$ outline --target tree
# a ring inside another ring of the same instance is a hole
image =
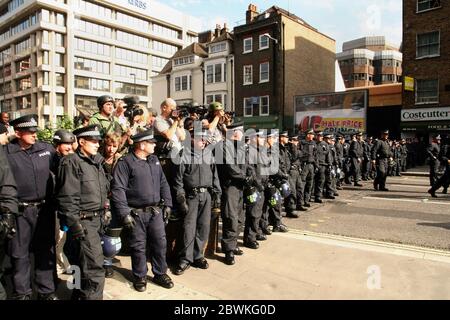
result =
[[[62,117],[57,120],[57,124],[55,125],[54,125],[50,122],[48,122],[43,130],[39,130],[37,136],[38,134],[38,139],[41,141],[46,141],[44,142],[52,143],[54,134],[54,132],[58,130],[59,129],[64,129],[72,131],[74,128],[74,124],[72,119],[66,115],[63,115]]]

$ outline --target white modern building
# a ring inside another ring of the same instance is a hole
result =
[[[198,32],[201,26],[201,21],[160,3],[150,0],[99,0],[95,1],[77,0],[0,0],[0,110],[10,112],[13,118],[30,113],[37,113],[40,117],[40,126],[49,121],[55,122],[56,118],[65,114],[72,116],[78,114],[77,107],[96,109],[96,97],[105,94],[110,94],[115,98],[122,98],[129,93],[139,95],[143,105],[151,107],[152,88],[151,77],[159,73],[175,52],[197,40]]]
[[[159,75],[152,77],[153,84],[152,99],[155,103],[154,107],[167,96],[173,97],[178,105],[197,103],[201,105],[208,104],[214,101],[222,103],[226,110],[234,110],[233,96],[234,84],[234,76],[233,35],[227,31],[226,25],[222,28],[218,24],[213,32],[208,32],[202,33],[204,43],[195,43],[184,49],[179,51],[172,57],[170,62],[166,65]]]

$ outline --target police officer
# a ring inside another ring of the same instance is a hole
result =
[[[343,135],[342,134],[338,134],[336,135],[337,141],[334,146],[336,151],[336,159],[337,163],[336,174],[336,189],[338,190],[342,190],[342,185],[341,172],[343,172],[344,162],[344,147],[345,139]]]
[[[388,141],[389,132],[390,131],[386,130],[382,132],[381,139],[377,140],[374,145],[372,151],[371,155],[372,163],[377,166],[377,173],[376,177],[374,181],[374,189],[382,191],[389,191],[386,187],[386,181],[389,161],[392,161],[392,155]]]
[[[301,194],[301,200],[305,208],[311,207],[310,202],[311,195],[314,177],[315,173],[315,169],[317,166],[317,146],[314,140],[315,132],[311,129],[306,132],[306,137],[304,141],[302,141],[300,148],[302,153],[301,156],[302,169],[301,178],[302,183]]]
[[[370,180],[371,162],[371,155],[372,139],[371,137],[367,137],[365,141],[363,139],[361,142],[363,147],[363,151],[362,172],[362,180],[364,181],[368,181]]]
[[[165,228],[165,224],[172,206],[172,199],[169,186],[158,159],[154,154],[155,141],[152,130],[148,130],[132,136],[134,151],[119,160],[114,171],[111,192],[111,196],[113,212],[117,214],[122,222],[124,227],[131,230],[129,240],[131,251],[132,267],[134,288],[139,292],[145,292],[147,284],[147,265],[146,248],[148,243],[150,247],[152,271],[154,275],[153,282],[169,290],[174,285],[171,279],[167,274],[166,250],[167,246]]]
[[[286,212],[286,217],[291,218],[298,218],[298,215],[294,212],[296,208],[296,182],[295,180],[298,176],[298,170],[292,167],[291,160],[292,155],[290,152],[289,139],[289,135],[287,131],[283,131],[280,135],[279,153],[280,165],[280,169],[282,173],[286,178],[289,183],[291,192],[289,196],[284,199],[284,204]],[[294,177],[291,176],[294,175]]]
[[[339,195],[336,189],[336,173],[337,157],[336,153],[334,136],[331,134],[326,134],[324,137],[325,142],[328,144],[329,149],[329,153],[325,178],[325,184],[324,197],[327,199],[335,199],[335,196]]]
[[[55,212],[49,208],[48,203],[52,196],[53,188],[53,180],[50,169],[56,150],[49,144],[37,141],[38,115],[25,115],[10,122],[14,128],[17,138],[5,147],[6,154],[17,185],[19,208],[19,215],[17,219],[17,234],[10,242],[10,253],[13,270],[13,298],[26,300],[31,298],[32,291],[31,284],[31,268],[30,253],[34,252],[35,264],[35,282],[38,294],[38,299],[53,300],[55,299],[55,233]]]
[[[430,186],[434,185],[438,179],[440,162],[439,159],[440,149],[441,139],[440,135],[435,135],[433,138],[432,142],[427,149],[427,153],[430,161],[430,175],[429,177],[430,181]]]
[[[319,132],[316,134],[317,154],[317,164],[315,176],[315,203],[323,203],[321,197],[322,197],[325,180],[325,176],[328,164],[329,150],[328,144],[323,140],[323,132]]]
[[[223,163],[217,165],[222,192],[222,205],[221,212],[223,224],[222,225],[222,235],[221,246],[222,250],[225,254],[225,264],[230,265],[235,264],[235,255],[241,255],[244,253],[237,247],[237,242],[239,233],[238,218],[243,208],[243,190],[246,185],[249,185],[249,180],[246,176],[245,155],[244,142],[242,141],[244,128],[242,122],[237,122],[228,127],[227,135],[223,153],[224,157]]]
[[[18,213],[17,192],[16,184],[3,148],[0,148],[0,300],[6,300],[6,292],[2,285],[3,281],[3,263],[6,251],[6,246],[7,240],[15,236],[16,230],[16,217]]]
[[[406,141],[407,140],[403,139],[401,141],[401,172],[406,172],[407,170],[408,149],[407,146]]]
[[[58,170],[60,162],[63,157],[68,155],[74,153],[74,147],[76,144],[76,138],[74,134],[68,130],[60,129],[55,132],[53,138],[53,142],[56,152],[51,169],[56,177]],[[60,230],[59,226],[60,224],[57,217],[55,230],[56,234],[56,257],[57,269],[58,273],[65,273],[69,267],[69,263],[66,256],[64,255],[63,250],[66,239],[66,232]],[[52,202],[56,211],[56,203]]]
[[[67,231],[67,237],[65,251],[71,265],[77,265],[81,271],[81,288],[72,291],[72,300],[102,300],[105,280],[105,274],[103,268],[103,254],[100,233],[103,228],[102,219],[109,205],[107,197],[109,190],[109,183],[102,165],[103,158],[98,152],[101,135],[101,129],[97,124],[77,129],[73,132],[77,138],[79,146],[76,152],[63,158],[58,169],[56,189],[56,198],[61,226],[61,229]]]
[[[289,147],[289,151],[291,163],[291,168],[289,173],[289,177],[293,195],[295,200],[296,210],[303,211],[308,211],[303,205],[303,201],[301,198],[301,192],[302,184],[301,175],[302,171],[301,166],[301,160],[302,152],[299,145],[300,140],[298,135],[293,135],[290,139]],[[293,217],[294,218],[299,216],[296,213]]]
[[[197,268],[206,269],[209,267],[208,263],[203,254],[203,250],[209,235],[210,230],[211,210],[211,201],[212,197],[220,198],[221,194],[221,189],[216,167],[211,150],[205,149],[207,133],[197,129],[193,134],[192,146],[191,150],[185,150],[181,163],[177,168],[175,179],[175,188],[177,196],[177,201],[180,209],[184,215],[184,226],[183,248],[179,255],[179,262],[174,272],[176,275],[180,275],[192,265]]]
[[[440,187],[444,187],[444,192],[442,193],[446,193],[450,182],[450,148],[447,144],[443,149],[443,152],[441,152],[441,159],[442,163],[445,167],[445,169],[444,173],[432,186],[428,191],[432,196],[432,197],[437,198],[436,192]]]
[[[360,178],[362,161],[363,161],[364,151],[362,143],[362,138],[363,134],[359,131],[355,136],[355,137],[352,141],[349,151],[349,155],[351,159],[351,168],[353,175],[353,180],[354,186],[360,187],[364,186],[358,182]]]

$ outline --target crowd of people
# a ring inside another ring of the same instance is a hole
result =
[[[89,119],[83,119],[73,132],[61,129],[55,132],[52,145],[37,140],[37,115],[26,115],[0,126],[0,136],[6,135],[0,153],[0,267],[8,256],[11,266],[11,299],[27,300],[34,297],[31,284],[33,276],[37,300],[54,300],[59,273],[69,272],[76,265],[81,272],[81,284],[72,291],[73,300],[98,300],[103,298],[105,278],[114,276],[114,259],[121,249],[130,253],[134,290],[144,292],[147,287],[148,261],[152,269],[154,283],[168,289],[175,286],[167,268],[172,265],[172,274],[180,276],[190,268],[207,269],[209,265],[205,255],[205,246],[212,246],[214,251],[219,240],[224,263],[231,266],[244,251],[238,245],[238,237],[243,231],[243,246],[254,251],[274,232],[289,232],[283,218],[299,219],[299,212],[306,211],[315,203],[323,203],[323,199],[335,199],[345,184],[362,187],[361,181],[373,181],[374,190],[385,191],[387,175],[399,175],[408,168],[408,153],[406,141],[390,141],[387,129],[379,138],[364,137],[364,132],[355,132],[349,137],[310,130],[291,135],[287,131],[247,130],[216,101],[207,107],[179,108],[174,100],[169,98],[162,102],[159,115],[147,112],[133,96],[118,102],[106,94],[97,99],[98,112]],[[0,299],[6,299],[6,291],[0,283]],[[222,222],[221,234],[218,238],[219,216]],[[448,149],[444,153],[448,162]],[[442,178],[432,187],[440,185]],[[4,271],[0,268],[0,279]]]

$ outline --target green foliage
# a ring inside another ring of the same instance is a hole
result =
[[[59,129],[65,129],[71,131],[74,129],[74,125],[73,120],[68,117],[67,115],[64,115],[60,118],[59,118],[56,125],[50,122],[47,123],[45,129],[41,130],[39,130],[37,134],[38,138],[40,141],[44,141],[50,143],[52,143],[54,132],[58,130]]]

